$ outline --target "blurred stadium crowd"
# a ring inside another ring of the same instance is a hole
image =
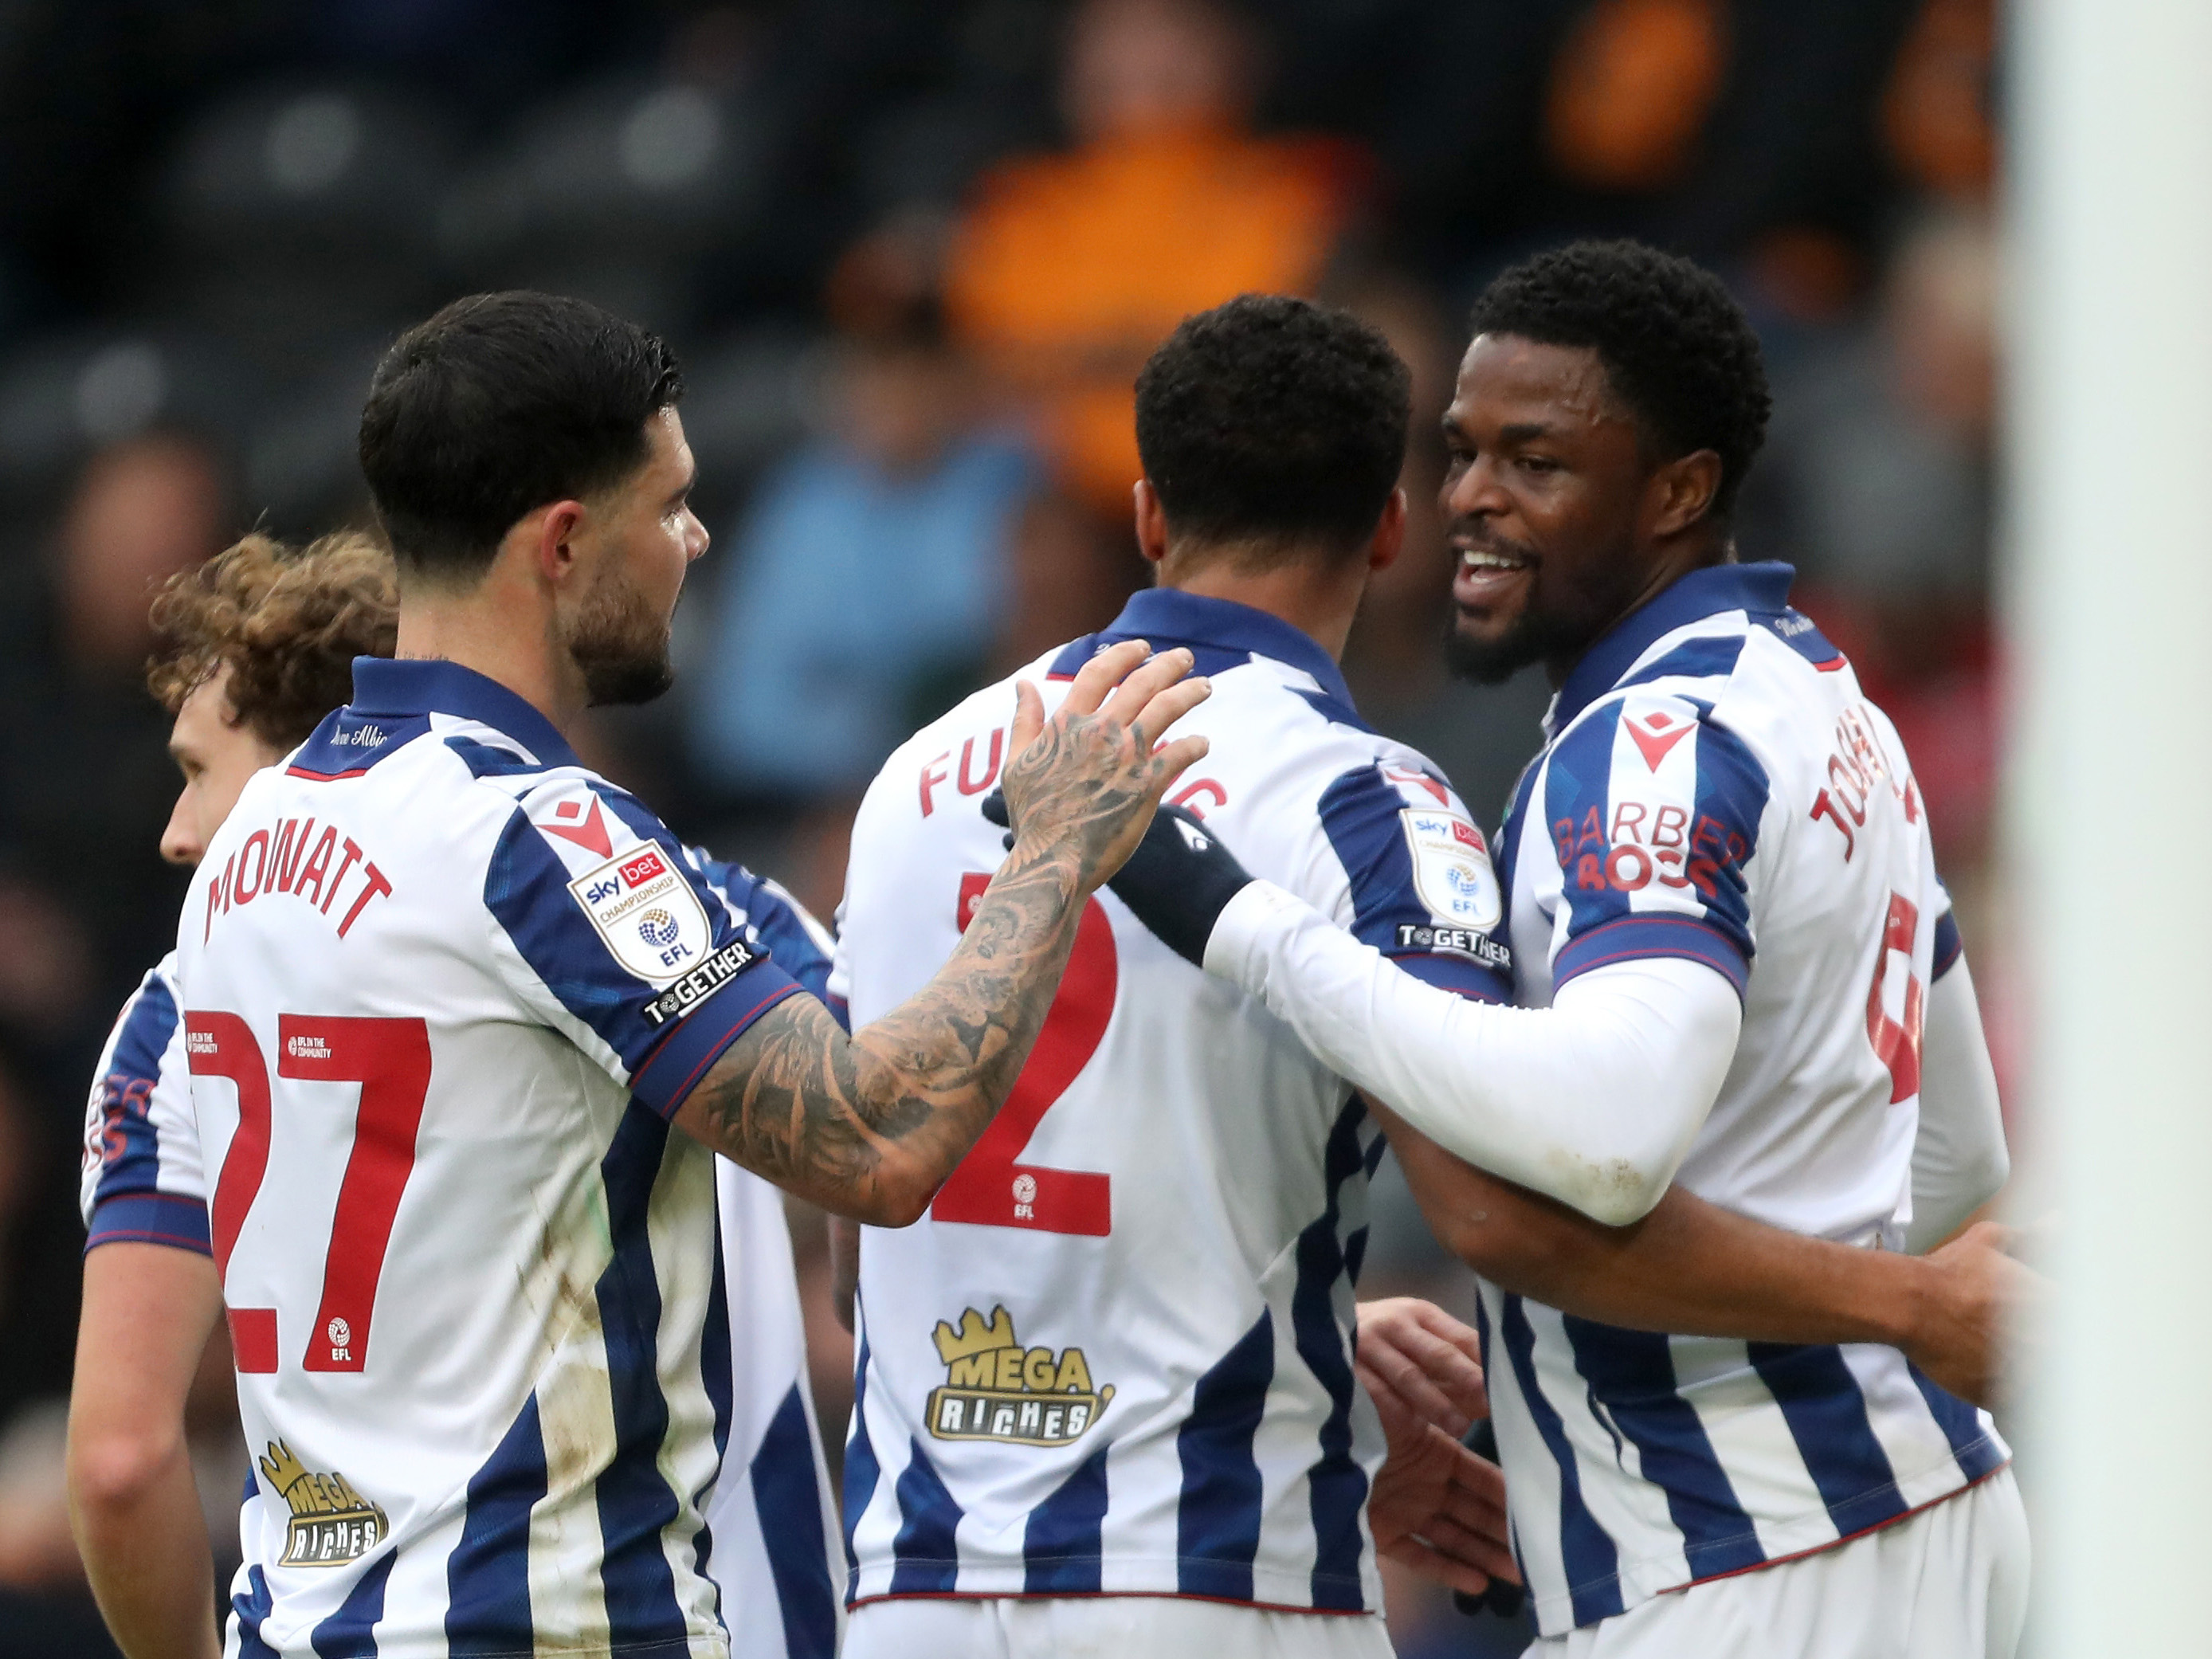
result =
[[[599,6],[568,0],[0,0],[0,1651],[101,1652],[62,1510],[59,1448],[76,1307],[76,1163],[86,1081],[114,1008],[172,937],[185,879],[155,852],[174,789],[164,717],[142,688],[149,586],[258,525],[297,538],[366,517],[353,435],[370,366],[394,331],[459,291],[523,285],[583,295],[661,331],[684,356],[702,514],[718,538],[678,617],[679,690],[663,705],[604,721],[592,758],[690,836],[783,879],[825,915],[836,904],[851,808],[894,743],[969,688],[1100,622],[1144,575],[1127,531],[1132,376],[1178,317],[1249,289],[1321,295],[1377,322],[1416,370],[1413,550],[1372,592],[1346,666],[1365,715],[1434,756],[1487,817],[1536,744],[1540,683],[1480,691],[1444,679],[1437,645],[1449,567],[1433,514],[1434,445],[1468,300],[1508,259],[1570,234],[1637,234],[1727,273],[1765,339],[1778,409],[1740,516],[1742,555],[1792,561],[1802,595],[1905,734],[1969,927],[1984,882],[1994,747],[1989,575],[1996,285],[1990,0],[920,0]],[[1466,1304],[1407,1204],[1378,1219],[1370,1284]],[[218,1540],[244,1465],[216,1364],[204,1410]],[[1473,1637],[1413,1595],[1394,1613],[1404,1652],[1465,1652]],[[850,1352],[824,1317],[817,1352],[827,1423],[841,1424]],[[2002,1056],[2002,951],[1977,951]]]

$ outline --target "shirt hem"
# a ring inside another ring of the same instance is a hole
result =
[[[1091,1600],[1142,1598],[1182,1600],[1243,1607],[1260,1611],[1340,1619],[1379,1618],[1381,1610],[1370,1607],[1341,1608],[1215,1595],[1178,1590],[1132,1589],[1084,1591],[1048,1590],[884,1591],[847,1601],[848,1612],[876,1603],[910,1600],[952,1601],[1019,1600],[1030,1601],[1073,1599]]]

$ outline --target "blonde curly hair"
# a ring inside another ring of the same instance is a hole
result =
[[[153,600],[150,616],[160,644],[147,669],[149,690],[173,714],[192,691],[228,666],[231,719],[281,751],[294,748],[351,694],[351,662],[356,655],[391,656],[396,639],[398,587],[392,555],[374,537],[355,530],[328,534],[296,550],[271,537],[254,532],[194,569],[171,577]]]

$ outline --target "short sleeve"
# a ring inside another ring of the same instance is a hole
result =
[[[1721,973],[1742,994],[1755,946],[1750,901],[1751,875],[1770,788],[1767,772],[1739,736],[1711,719],[1709,705],[1668,694],[1638,692],[1592,711],[1555,745],[1547,766],[1540,807],[1561,870],[1562,895],[1553,934],[1553,987],[1591,969],[1621,960],[1666,956],[1700,961]]]
[[[1501,935],[1502,897],[1486,841],[1457,796],[1440,775],[1425,768],[1380,762],[1348,770],[1331,781],[1319,799],[1319,826],[1348,882],[1349,917],[1338,917],[1355,936],[1428,982],[1486,1001],[1511,1001],[1510,951]]]
[[[204,1182],[174,984],[160,969],[149,973],[122,1010],[101,1056],[89,1093],[79,1201],[88,1231],[87,1250],[111,1242],[155,1243],[208,1255],[210,1250]]]
[[[842,1024],[846,1023],[841,1003],[832,1001],[829,985],[836,942],[830,933],[789,891],[772,879],[757,875],[742,865],[714,860],[700,848],[686,848],[686,860],[728,910],[732,922],[747,939],[766,952],[805,990],[827,1004]]]
[[[484,902],[528,981],[515,988],[530,1003],[542,1002],[539,988],[599,1040],[586,1046],[614,1078],[664,1118],[672,1116],[725,1049],[775,1004],[802,989],[800,983],[774,962],[763,940],[748,937],[670,832],[632,798],[592,778],[568,774],[547,780],[525,795],[499,835],[485,876]]]

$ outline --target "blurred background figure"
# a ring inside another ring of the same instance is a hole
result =
[[[174,927],[182,887],[152,851],[174,787],[160,712],[139,689],[149,586],[257,526],[298,539],[363,520],[354,439],[369,368],[394,332],[456,293],[517,283],[586,295],[665,331],[683,357],[701,512],[717,539],[678,619],[678,695],[596,722],[589,758],[653,800],[678,830],[835,908],[853,798],[896,741],[970,689],[1105,620],[1145,574],[1129,531],[1133,372],[1182,315],[1252,289],[1328,297],[1381,325],[1416,374],[1407,553],[1373,587],[1345,662],[1363,716],[1438,758],[1479,815],[1495,823],[1550,696],[1539,674],[1487,690],[1449,680],[1437,648],[1450,566],[1436,518],[1437,432],[1474,293],[1513,258],[1575,234],[1643,235],[1725,272],[1760,327],[1777,397],[1771,440],[1737,520],[1741,556],[1798,563],[1802,597],[1905,732],[1966,931],[2000,1065],[2011,1004],[1988,873],[2002,646],[1988,623],[1997,289],[1989,204],[2002,167],[1992,88],[2001,43],[1993,0],[674,0],[611,10],[572,0],[289,0],[184,8],[138,0],[0,0],[0,561],[13,600],[0,614],[0,1583],[46,1575],[40,1447],[68,1378],[82,1237],[71,1181],[83,1088],[109,1014]],[[1367,1289],[1469,1304],[1386,1168],[1377,1184]],[[1394,1576],[1393,1628],[1413,1656],[1518,1652],[1520,1627],[1457,1617],[1439,1594]],[[850,1353],[817,1302],[817,1389],[825,1425],[844,1421]],[[0,1598],[0,1656],[101,1651],[53,1632]],[[798,1241],[810,1285],[828,1277],[810,1218]],[[64,1571],[37,1605],[84,1608]]]

